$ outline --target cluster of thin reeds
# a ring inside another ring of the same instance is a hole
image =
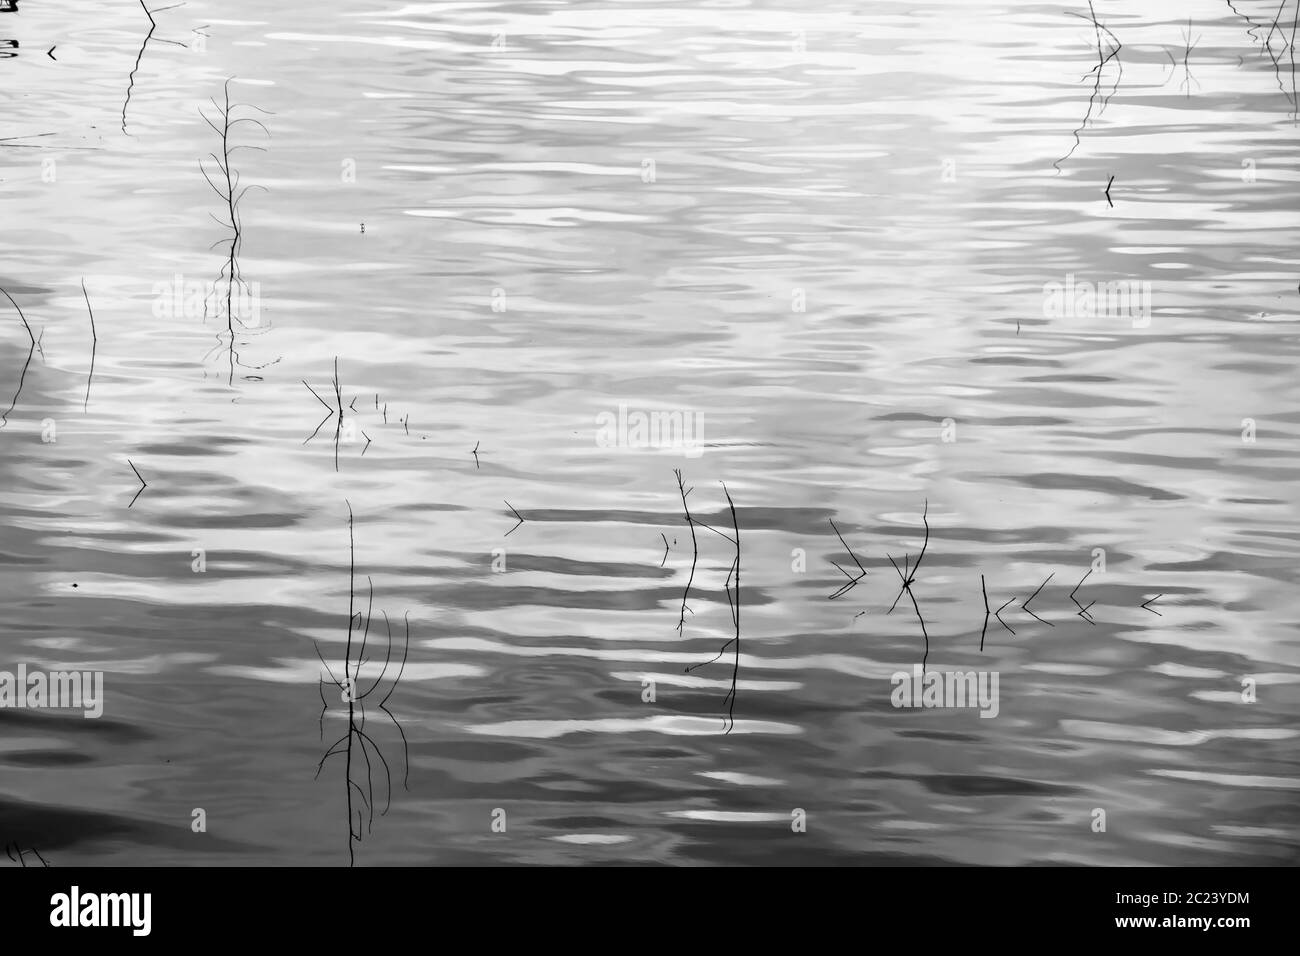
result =
[[[391,623],[386,612],[381,611],[385,630],[384,664],[377,675],[363,676],[373,617],[374,584],[368,575],[368,596],[364,613],[357,606],[354,519],[350,503],[348,507],[349,552],[349,600],[346,642],[339,676],[316,647],[317,655],[330,681],[338,691],[343,705],[346,730],[325,752],[318,764],[316,773],[317,779],[330,757],[343,756],[345,760],[345,799],[348,821],[348,851],[350,864],[355,862],[355,847],[373,827],[376,807],[375,781],[378,769],[382,769],[385,804],[379,815],[386,815],[391,806],[392,790],[392,771],[382,749],[366,726],[367,702],[389,719],[400,735],[403,753],[403,787],[409,790],[409,749],[403,728],[386,706],[403,675],[409,651],[410,634],[409,613],[404,618],[405,631],[400,659],[392,676],[394,645]],[[317,681],[322,707],[319,720],[323,740],[324,720],[330,706],[325,693],[325,675]]]
[[[724,725],[728,734],[733,727],[741,649],[741,542],[736,508],[724,482],[722,486],[733,528],[732,534],[728,535],[692,514],[687,498],[694,488],[686,489],[682,473],[679,469],[675,471],[686,523],[691,530],[692,558],[691,568],[683,594],[677,630],[682,634],[686,614],[691,612],[688,603],[699,560],[699,543],[695,530],[697,526],[712,532],[730,543],[734,549],[733,556],[723,587],[732,617],[733,636],[722,644],[717,654],[712,659],[685,667],[687,673],[716,662],[731,648],[733,653],[731,683],[723,703],[726,713]]]
[[[240,212],[240,203],[250,189],[266,189],[259,184],[241,185],[241,175],[234,165],[234,155],[241,150],[264,151],[264,147],[235,141],[239,124],[249,124],[269,137],[269,132],[261,121],[254,117],[237,115],[239,110],[246,109],[269,115],[268,111],[246,104],[232,104],[229,89],[231,80],[225,82],[223,102],[211,101],[216,116],[210,116],[201,109],[199,114],[220,139],[220,147],[199,164],[205,179],[222,202],[224,218],[210,214],[214,220],[230,231],[230,235],[214,242],[213,246],[226,245],[226,252],[216,285],[217,307],[224,312],[226,321],[225,337],[218,335],[218,348],[224,345],[227,352],[229,367],[229,384],[233,385],[233,374],[236,364],[241,364],[237,348],[236,323],[243,331],[248,328],[236,314],[235,305],[236,288],[245,293],[248,288],[240,273],[239,258],[244,233]],[[205,322],[209,304],[205,300]]]

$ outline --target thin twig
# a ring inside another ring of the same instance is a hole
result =
[[[1081,134],[1088,126],[1100,96],[1102,113],[1106,106],[1115,93],[1122,78],[1123,64],[1118,58],[1122,45],[1112,32],[1098,21],[1091,0],[1089,0],[1089,18],[1072,12],[1070,15],[1089,20],[1094,27],[1097,41],[1098,63],[1083,78],[1094,76],[1093,90],[1090,96],[1086,113],[1081,123],[1073,132],[1074,144],[1066,155],[1055,161],[1053,165],[1059,175],[1061,171],[1061,165],[1071,157],[1081,143]],[[1101,98],[1101,84],[1106,65],[1113,59],[1117,59],[1119,71],[1109,95]],[[1103,31],[1113,44],[1113,48],[1103,54],[1101,36]]]
[[[1022,602],[1022,609],[1024,610],[1037,620],[1050,626],[1055,627],[1052,623],[1043,619],[1029,609],[1028,604],[1033,601],[1054,575],[1054,571],[1049,576],[1035,591],[1028,600]]]
[[[856,576],[852,575],[834,561],[830,562],[849,580],[847,584],[843,585],[827,598],[833,600],[839,598],[853,589],[868,573],[847,543],[832,519],[828,519],[839,540],[858,568],[860,573]]]
[[[18,304],[6,290],[0,287],[0,290],[17,311],[24,328],[29,336],[30,344],[29,351],[20,374],[18,386],[10,406],[0,417],[0,428],[6,427],[8,422],[8,416],[15,408],[25,382],[25,376],[30,365],[32,357],[37,347],[37,341],[26,318]]]
[[[229,89],[233,77],[224,81],[224,103],[210,100],[221,122],[217,123],[200,109],[200,116],[221,139],[221,154],[208,153],[220,174],[217,182],[200,159],[200,169],[209,185],[224,204],[228,221],[216,220],[231,231],[231,236],[213,244],[228,243],[227,255],[218,276],[225,281],[226,341],[229,365],[228,385],[233,386],[233,371],[237,363],[245,367],[263,368],[280,360],[260,366],[245,366],[236,348],[234,305],[233,295],[236,284],[246,291],[238,263],[238,254],[242,247],[243,229],[238,205],[249,189],[266,189],[258,183],[240,187],[240,174],[233,169],[233,154],[242,149],[264,151],[263,147],[246,144],[232,144],[231,133],[242,122],[258,127],[269,139],[269,131],[260,120],[250,117],[233,117],[234,111],[242,107],[270,115],[266,110],[247,104],[231,104]]]
[[[510,508],[511,513],[518,519],[517,524],[510,529],[510,531],[506,532],[505,536],[507,536],[523,524],[525,520],[514,508],[508,501],[504,501],[509,509]]]
[[[83,413],[87,412],[97,350],[97,334],[95,326],[93,311],[90,304],[83,277],[81,282],[84,296],[87,305],[92,333],[92,353],[85,400],[83,407]]]
[[[981,586],[985,610],[985,615],[981,634],[980,651],[982,653],[984,649],[985,636],[987,629],[987,625],[990,613],[984,575],[981,572]]]
[[[334,361],[334,370],[332,383],[334,394],[334,404],[327,403],[305,380],[301,382],[327,410],[326,414],[303,443],[305,445],[317,436],[326,422],[334,418],[336,425],[334,436],[334,461],[336,473],[339,469],[339,449],[344,426],[344,412],[338,368],[338,356]],[[370,440],[367,435],[367,449]]]
[[[722,486],[733,524],[733,536],[719,534],[733,544],[735,551],[724,585],[724,589],[733,621],[733,637],[723,643],[713,658],[686,667],[684,672],[689,673],[700,667],[707,666],[719,660],[729,647],[734,649],[733,669],[730,688],[723,701],[727,714],[722,720],[728,735],[735,726],[734,712],[737,693],[741,645],[741,551],[739,525],[734,503],[724,482]],[[694,525],[708,526],[691,516],[685,499],[692,489],[686,489],[680,470],[675,470],[688,523],[692,529],[693,547],[695,544]],[[683,597],[683,621],[691,581],[693,581],[698,550],[695,546],[691,573],[686,592]]]
[[[1015,636],[1015,632],[1000,616],[1001,611],[1003,610],[1015,600],[1014,596],[1009,599],[995,612],[995,616],[999,622],[1008,632]]]
[[[1086,606],[1080,605],[1074,595],[1092,573],[1092,569],[1089,570],[1071,592],[1069,596],[1072,602],[1080,609],[1076,616],[1081,617],[1095,627],[1095,622],[1089,614],[1088,609],[1096,603],[1095,601]]]
[[[925,649],[923,657],[922,670],[924,672],[928,659],[929,645],[928,632],[912,587],[916,580],[916,575],[926,554],[930,533],[928,522],[928,499],[926,499],[923,514],[923,522],[925,533],[923,544],[915,565],[909,568],[908,557],[905,553],[905,566],[901,571],[892,557],[887,555],[899,576],[901,582],[900,589],[888,613],[892,613],[902,595],[907,594],[913,606],[917,619],[921,626],[925,643]]]
[[[316,644],[312,644],[330,681],[341,690],[346,706],[347,731],[330,746],[319,760],[316,771],[317,779],[330,757],[342,754],[345,758],[345,797],[348,826],[349,865],[355,864],[355,847],[373,827],[376,806],[375,791],[375,773],[382,768],[385,800],[380,816],[387,815],[393,797],[391,768],[380,746],[366,728],[366,699],[387,681],[393,658],[393,641],[391,623],[386,612],[382,611],[387,639],[383,668],[367,689],[360,690],[361,670],[366,661],[366,649],[373,618],[374,590],[373,579],[367,576],[369,595],[365,612],[358,610],[356,601],[355,518],[348,501],[349,567],[348,625],[342,678],[337,678]],[[408,613],[405,618],[405,639],[400,665],[378,707],[394,724],[402,740],[404,760],[404,787],[409,790],[409,746],[401,725],[386,705],[403,676],[409,652],[410,630]],[[323,708],[318,720],[323,734],[323,721],[328,705],[323,692],[324,680],[318,677],[318,690]],[[354,796],[360,798],[361,808],[354,811]],[[354,761],[353,746],[359,745],[360,753]],[[353,640],[360,630],[359,644]],[[364,764],[364,778],[359,772]]]
[[[732,519],[736,551],[733,565],[734,579],[734,604],[732,608],[734,629],[734,661],[731,687],[728,696],[729,701],[727,734],[735,727],[734,712],[736,700],[741,648],[741,554],[740,534],[737,515],[734,503],[724,482],[722,485]]]
[[[137,478],[141,483],[141,487],[133,498],[128,507],[133,507],[134,503],[147,487],[147,483],[140,474],[132,462],[128,458],[128,464],[131,467]]]
[[[681,607],[677,629],[680,637],[683,632],[685,615],[689,609],[687,604],[691,587],[693,583],[698,560],[698,543],[694,524],[687,501],[689,491],[685,488],[683,475],[681,469],[674,469],[683,506],[686,522],[691,531],[692,549],[692,559],[691,568],[682,598]]]

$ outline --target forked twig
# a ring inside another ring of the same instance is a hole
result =
[[[1050,626],[1055,627],[1052,623],[1043,619],[1029,609],[1028,604],[1033,601],[1045,586],[1055,576],[1053,571],[1049,576],[1035,591],[1028,600],[1022,602],[1022,609],[1037,620]]]
[[[855,577],[834,561],[830,562],[848,579],[848,583],[843,585],[827,598],[833,600],[843,596],[853,589],[868,573],[842,535],[832,519],[828,519],[839,540],[854,562],[859,572]]]
[[[305,445],[317,436],[324,424],[334,418],[336,425],[334,436],[334,461],[336,473],[339,469],[339,449],[341,438],[344,428],[344,410],[338,368],[338,356],[334,360],[334,370],[332,382],[334,397],[334,405],[326,402],[305,380],[301,382],[327,410],[326,414],[318,424],[313,432],[303,443]],[[370,441],[367,435],[367,448]]]
[[[926,554],[930,533],[928,522],[928,499],[926,499],[923,514],[923,523],[925,531],[923,546],[914,565],[909,567],[909,559],[905,553],[905,565],[901,570],[892,557],[887,555],[901,581],[900,589],[887,613],[892,613],[904,593],[910,598],[914,611],[922,629],[925,645],[922,666],[923,673],[928,659],[929,645],[928,632],[912,587],[916,580],[916,575]]]
[[[141,484],[140,488],[136,493],[128,507],[128,508],[132,507],[138,498],[148,486],[147,483],[140,474],[132,462],[128,458],[128,463],[137,477]]]
[[[1079,610],[1076,615],[1084,619],[1095,627],[1095,623],[1088,611],[1096,602],[1094,601],[1086,606],[1081,605],[1074,596],[1077,591],[1092,573],[1092,569],[1089,570],[1070,593],[1069,597]]]
[[[509,502],[504,502],[517,519],[517,523],[503,536],[507,536],[515,530],[525,522],[525,520]]]
[[[1015,600],[1014,596],[1000,606],[994,615],[1001,625],[1010,633],[1015,637],[1015,632],[1000,616],[1001,611],[1003,610]]]
[[[1181,64],[1184,69],[1184,78],[1178,89],[1186,91],[1186,95],[1190,98],[1191,84],[1195,84],[1199,90],[1200,85],[1190,71],[1190,56],[1200,42],[1200,35],[1193,40],[1191,35],[1192,21],[1189,17],[1187,29],[1183,31],[1184,48],[1181,59]],[[1166,49],[1165,54],[1171,63],[1172,70],[1170,76],[1161,86],[1168,84],[1175,74],[1179,61]]]

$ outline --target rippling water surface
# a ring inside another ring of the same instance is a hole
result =
[[[1300,187],[1293,46],[1296,2],[1096,3],[1097,28],[1085,4],[672,2],[190,3],[148,15],[127,5],[22,2],[0,21],[0,154],[6,249],[0,283],[24,314],[0,302],[0,482],[0,667],[104,672],[105,715],[0,709],[0,835],[58,864],[395,863],[1287,863],[1300,857],[1298,566]],[[206,123],[228,80],[235,125],[231,168],[241,187],[239,272],[258,297],[232,366],[223,322],[169,289],[219,280],[228,249],[223,202],[204,179],[222,140]],[[931,669],[997,672],[999,710],[894,708],[890,675],[923,662]],[[697,415],[703,448],[602,447],[596,422],[621,408]],[[1129,311],[1050,307],[1050,284],[1133,283]],[[358,660],[366,620],[364,725],[330,681]],[[728,492],[740,532],[740,655],[726,588],[735,555]],[[687,609],[693,549],[674,470],[681,469],[699,538]],[[924,543],[914,583],[889,612]]]

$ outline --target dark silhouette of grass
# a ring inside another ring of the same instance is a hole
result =
[[[1247,23],[1247,33],[1251,36],[1254,41],[1262,44],[1262,40],[1255,31],[1263,27],[1263,23],[1257,23],[1249,16],[1240,12],[1237,8],[1233,0],[1226,0],[1228,6],[1233,13]]]
[[[47,146],[39,144],[26,144],[13,142],[13,140],[19,139],[38,138],[56,135],[52,133],[30,134],[0,138],[0,148],[15,148],[52,149],[60,152],[71,151],[98,151],[102,147],[94,146]]]
[[[1291,92],[1289,98],[1296,113],[1296,119],[1300,122],[1300,96],[1297,91],[1296,78],[1295,50],[1297,27],[1300,22],[1300,3],[1297,3],[1296,10],[1293,12],[1290,37],[1286,39],[1284,50],[1288,57],[1290,65]],[[1287,0],[1282,0],[1268,36],[1270,53],[1272,32],[1276,29],[1285,39],[1285,28],[1279,29],[1281,16],[1285,9]],[[1274,63],[1278,78],[1279,88],[1287,95],[1281,79],[1280,58],[1274,58]]]
[[[835,562],[831,562],[845,577],[849,579],[847,584],[843,585],[827,598],[831,600],[837,599],[852,590],[868,573],[847,543],[832,519],[828,519],[840,542],[853,560],[859,571],[855,577]]]
[[[734,582],[732,591],[728,593],[733,618],[734,634],[732,641],[734,647],[734,659],[731,685],[727,698],[723,701],[728,707],[728,734],[734,726],[734,709],[736,700],[741,647],[741,545],[737,514],[734,503],[724,482],[722,485],[732,519],[735,549],[735,556],[731,571],[728,576],[728,583]]]
[[[0,429],[6,427],[8,422],[8,414],[12,413],[17,404],[25,381],[25,377],[38,344],[36,338],[33,334],[30,325],[18,304],[6,290],[0,287],[0,292],[7,298],[17,312],[30,341],[30,346],[20,374],[18,386],[10,406],[0,417]]]
[[[35,855],[42,865],[44,867],[48,868],[50,865],[35,848],[28,847],[24,850],[16,841],[5,845],[5,853],[9,860],[25,868],[27,867],[26,856],[29,853]],[[16,850],[17,856],[13,855]]]
[[[1055,627],[1052,623],[1043,619],[1029,609],[1029,604],[1035,599],[1045,586],[1055,576],[1053,571],[1049,576],[1035,591],[1028,600],[1022,602],[1022,609],[1037,620],[1050,626]]]
[[[981,586],[985,610],[985,614],[982,628],[980,646],[980,652],[983,653],[988,620],[990,612],[984,576],[981,572]]]
[[[1098,63],[1080,79],[1094,78],[1093,88],[1085,115],[1079,126],[1073,132],[1074,144],[1066,155],[1054,162],[1054,168],[1060,173],[1062,164],[1069,159],[1081,144],[1081,133],[1087,128],[1093,117],[1093,112],[1100,102],[1099,116],[1104,112],[1110,100],[1117,91],[1123,75],[1122,61],[1118,59],[1122,45],[1116,36],[1105,26],[1098,21],[1091,0],[1089,0],[1089,17],[1071,11],[1069,15],[1088,20],[1094,27],[1097,45]],[[1106,67],[1113,59],[1119,67],[1110,94],[1103,95],[1101,89]],[[1103,33],[1108,41],[1108,49],[1103,52],[1102,45]]]
[[[683,615],[686,608],[686,601],[694,576],[698,551],[694,530],[696,525],[717,534],[731,543],[736,548],[724,585],[733,623],[733,637],[722,644],[717,654],[710,660],[687,666],[684,671],[688,673],[700,667],[709,665],[719,660],[730,646],[734,651],[733,666],[730,689],[722,702],[727,711],[723,721],[728,735],[734,727],[734,709],[736,704],[741,647],[741,546],[738,519],[734,503],[725,484],[722,484],[733,526],[733,535],[728,535],[691,515],[686,505],[686,496],[695,489],[685,490],[681,472],[676,470],[687,521],[691,528],[694,554],[690,579],[683,600]]]
[[[685,488],[683,475],[681,469],[674,469],[676,476],[685,516],[685,520],[691,532],[692,552],[692,561],[691,568],[683,594],[677,629],[680,637],[683,632],[685,615],[689,612],[688,601],[691,587],[693,583],[698,561],[698,542],[693,521],[686,498],[690,492]]]
[[[925,533],[923,544],[915,565],[909,568],[908,557],[905,553],[905,565],[901,571],[892,556],[887,556],[900,578],[901,583],[899,591],[887,614],[891,614],[905,592],[909,597],[922,630],[925,643],[925,649],[923,657],[922,670],[924,672],[928,659],[929,645],[928,632],[916,598],[912,588],[916,581],[916,574],[919,570],[927,550],[930,533],[928,522],[928,498],[924,505],[923,518]]]
[[[508,536],[515,530],[525,522],[525,520],[509,502],[505,500],[505,503],[513,515],[517,518],[517,522],[510,530],[506,532],[505,536]]]
[[[334,462],[336,473],[339,469],[339,449],[344,422],[344,413],[338,369],[338,356],[334,361],[334,370],[332,382],[335,404],[331,405],[327,402],[304,380],[302,383],[327,410],[326,414],[313,432],[303,443],[305,445],[316,437],[325,423],[333,418],[336,422],[334,437]],[[369,444],[369,438],[367,438],[367,448]]]
[[[265,147],[235,143],[231,133],[241,124],[250,124],[259,129],[269,138],[269,132],[261,121],[252,117],[234,115],[241,109],[252,109],[269,116],[268,111],[246,104],[231,104],[228,78],[224,85],[224,102],[210,101],[217,112],[215,120],[200,110],[201,117],[220,138],[220,154],[213,152],[208,154],[217,169],[212,174],[200,159],[200,169],[211,188],[223,202],[226,220],[213,216],[214,221],[231,231],[231,235],[214,243],[227,245],[227,255],[218,276],[218,286],[225,285],[226,342],[229,364],[228,384],[233,386],[233,371],[237,362],[242,365],[236,347],[234,292],[236,286],[248,290],[239,269],[238,256],[243,241],[243,228],[238,206],[248,191],[255,188],[266,190],[259,183],[240,187],[241,175],[233,166],[233,155],[240,150],[265,151]],[[274,362],[258,366],[243,366],[260,369]],[[223,342],[218,334],[218,347]]]
[[[345,798],[348,820],[348,852],[350,865],[355,864],[355,847],[373,828],[376,804],[375,781],[377,768],[383,769],[385,807],[379,812],[382,818],[392,806],[392,771],[382,750],[366,727],[366,700],[378,692],[384,692],[376,708],[387,716],[399,733],[403,750],[403,787],[409,791],[409,746],[402,727],[387,706],[403,675],[409,652],[410,633],[409,612],[404,616],[405,634],[401,659],[395,675],[388,681],[388,674],[393,662],[393,640],[391,624],[386,612],[381,611],[385,626],[386,647],[383,667],[367,688],[362,690],[362,667],[367,662],[366,653],[373,616],[374,587],[372,578],[367,577],[369,595],[364,615],[357,609],[354,516],[348,502],[349,558],[349,592],[347,636],[342,665],[344,675],[339,678],[321,654],[318,646],[313,646],[330,680],[339,691],[346,710],[347,729],[326,751],[316,767],[317,780],[331,756],[345,756]],[[318,722],[323,736],[324,718],[329,707],[324,690],[324,677],[317,680],[322,708]],[[353,797],[360,799],[359,807]]]
[[[1015,636],[1015,632],[1000,616],[1001,611],[1003,610],[1014,601],[1014,596],[1007,600],[995,613],[996,618],[1008,632]]]
[[[134,84],[134,78],[139,69],[145,50],[157,27],[153,14],[184,5],[179,3],[149,10],[143,0],[139,0],[141,6],[149,20],[150,27],[141,45],[133,68],[129,76],[128,85],[121,115],[121,128],[124,135],[130,135],[127,131],[127,111],[130,101]],[[161,39],[159,42],[185,47],[187,45],[178,41]]]
[[[1295,3],[1289,36],[1282,18],[1289,0],[1281,0],[1271,22],[1257,22],[1237,9],[1232,0],[1228,0],[1229,9],[1248,24],[1247,32],[1261,47],[1261,54],[1267,55],[1272,64],[1275,77],[1279,90],[1291,105],[1295,122],[1300,120],[1300,95],[1297,90],[1295,47],[1297,25],[1300,21],[1300,0]],[[1283,76],[1283,60],[1284,56],[1289,64],[1285,69],[1289,75],[1290,85],[1289,91]],[[1273,38],[1275,34],[1282,40],[1281,50],[1274,51]],[[1262,39],[1257,31],[1263,29],[1267,23],[1268,33]]]
[[[56,135],[52,132],[47,133],[30,134],[8,137],[0,137],[0,144],[9,148],[44,148],[40,146],[29,144],[16,144],[11,141],[18,139],[39,138]]]
[[[388,425],[388,408],[389,404],[386,400],[381,403],[381,397],[380,393],[374,393],[374,411],[379,412],[384,425]],[[410,435],[410,422],[411,414],[408,412],[397,419],[397,423],[402,425],[406,436]],[[476,442],[475,448],[471,449],[471,455],[475,458],[476,468],[481,467],[479,461],[479,451],[481,442]],[[349,406],[354,412],[356,399],[354,396]],[[370,437],[362,433],[367,439],[367,448],[370,442]]]
[[[134,503],[147,487],[147,483],[142,477],[132,462],[128,458],[128,463],[138,479],[141,483],[141,487],[137,492],[128,506],[128,508],[133,507]]]
[[[93,313],[83,277],[81,284],[89,315],[92,335],[92,351],[85,400],[83,406],[83,413],[88,411],[88,404],[93,377],[95,361],[97,350],[97,332],[95,326]]]
[[[1179,88],[1186,91],[1186,95],[1190,98],[1191,84],[1195,83],[1199,89],[1200,84],[1191,73],[1190,66],[1190,58],[1191,54],[1199,43],[1200,36],[1193,40],[1191,36],[1192,21],[1189,17],[1187,29],[1183,33],[1184,46],[1181,61],[1184,71],[1184,78]],[[1180,62],[1166,49],[1165,54],[1170,60],[1173,70],[1170,77],[1171,80]],[[1170,81],[1166,80],[1166,84]]]
[[[1097,602],[1093,601],[1087,606],[1080,605],[1074,595],[1092,573],[1092,569],[1090,569],[1070,593],[1070,599],[1079,609],[1076,615],[1082,618],[1095,627],[1095,622],[1087,611]]]
[[[319,435],[326,423],[332,420],[336,423],[333,436],[334,448],[334,466],[337,473],[339,469],[340,446],[344,442],[345,416],[348,411],[352,412],[354,422],[360,422],[365,414],[356,410],[356,402],[359,396],[355,396],[345,403],[343,399],[338,364],[338,355],[334,361],[334,373],[328,390],[323,389],[329,400],[304,380],[302,384],[327,411],[313,431],[302,444],[307,444]],[[373,438],[358,425],[357,430],[365,442],[360,454],[364,456],[373,442]],[[408,413],[400,420],[406,435],[410,436],[409,425],[410,414]],[[381,410],[380,397],[377,393],[374,398],[375,410]],[[384,423],[387,424],[386,412],[387,402],[382,407],[384,415]],[[512,509],[521,524],[525,519]],[[472,452],[477,460],[478,444]],[[348,443],[352,440],[349,432]]]

